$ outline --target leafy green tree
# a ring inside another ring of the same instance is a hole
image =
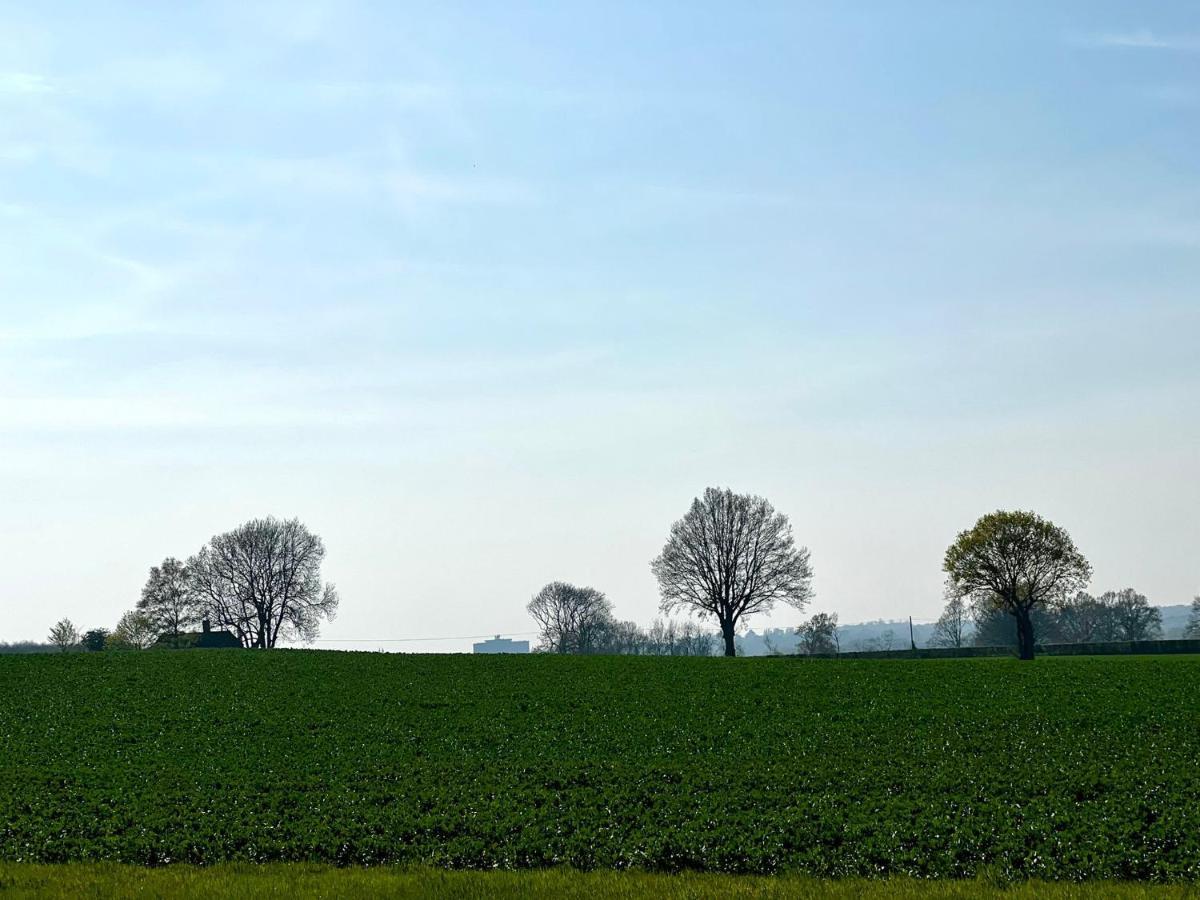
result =
[[[808,548],[795,546],[789,520],[762,497],[737,494],[728,489],[707,488],[702,498],[696,498],[683,518],[674,523],[662,553],[650,564],[660,587],[660,610],[668,615],[677,610],[715,619],[720,627],[726,656],[736,656],[735,634],[738,624],[751,615],[768,612],[780,601],[802,610],[812,597],[812,571]]]
[[[1086,585],[1091,573],[1091,566],[1077,549],[1066,531],[1034,513],[997,511],[982,517],[971,529],[961,532],[945,554],[944,567],[952,593],[981,607],[1005,612],[1015,619],[1019,657],[1025,660],[1034,659],[1035,643],[1033,612],[1058,602]]]
[[[157,629],[153,620],[147,613],[137,610],[131,610],[122,615],[110,637],[111,646],[122,649],[130,649],[139,650],[146,649],[154,643],[157,635]]]
[[[77,646],[80,640],[80,634],[69,618],[64,618],[51,627],[49,634],[49,642],[59,648],[60,652],[65,652]]]

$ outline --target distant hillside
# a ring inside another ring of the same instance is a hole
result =
[[[1191,610],[1191,604],[1182,604],[1180,605],[1163,606],[1159,607],[1163,618],[1163,637],[1168,639],[1175,638],[1182,638],[1190,616]]]

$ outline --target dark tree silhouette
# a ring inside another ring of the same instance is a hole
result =
[[[544,586],[529,602],[527,609],[540,626],[541,650],[559,653],[597,653],[610,639],[617,623],[613,621],[611,604],[599,590],[555,581]]]
[[[175,637],[188,630],[200,621],[201,615],[200,603],[190,583],[187,567],[176,558],[168,557],[158,566],[152,567],[136,608],[148,616],[156,629],[163,634]]]
[[[739,622],[754,614],[768,612],[780,601],[803,610],[812,596],[809,550],[795,546],[787,516],[777,513],[763,497],[736,494],[728,489],[707,488],[702,498],[695,499],[686,515],[674,524],[662,553],[651,564],[661,592],[661,610],[668,614],[677,609],[715,618],[721,629],[726,657],[736,655],[735,632]]]
[[[1075,547],[1067,532],[1032,512],[1013,512],[997,511],[981,518],[972,529],[960,533],[945,555],[944,568],[952,594],[984,607],[1000,610],[1015,618],[1020,659],[1033,659],[1035,644],[1033,612],[1054,603],[1083,588],[1091,574],[1091,567]]]
[[[188,581],[205,615],[235,634],[244,647],[273,648],[280,639],[299,638],[309,642],[317,636],[321,620],[335,617],[339,598],[333,585],[321,582],[320,569],[325,553],[324,543],[296,519],[282,520],[270,517],[251,521],[230,532],[216,536],[187,562]]]
[[[1124,641],[1138,641],[1154,639],[1161,636],[1162,615],[1159,609],[1150,605],[1147,598],[1130,587],[1120,591],[1107,592],[1100,597],[1099,602],[1110,610],[1116,639]]]
[[[109,630],[104,628],[97,628],[86,631],[80,639],[79,644],[83,650],[91,652],[97,652],[105,650],[108,643],[108,639],[110,634]]]

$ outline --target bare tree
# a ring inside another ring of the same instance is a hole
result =
[[[1150,605],[1147,598],[1130,587],[1120,591],[1104,593],[1098,601],[1111,611],[1116,640],[1137,641],[1155,639],[1161,635],[1162,616],[1159,609]]]
[[[817,613],[801,625],[797,632],[800,638],[800,643],[805,652],[809,654],[822,653],[838,653],[840,649],[837,624],[838,620],[836,613]]]
[[[932,635],[929,642],[931,647],[939,647],[960,648],[964,646],[970,613],[967,604],[963,598],[951,595],[941,615],[934,626]]]
[[[1079,592],[1057,604],[1057,629],[1062,640],[1068,643],[1084,643],[1111,640],[1115,638],[1114,610],[1104,602],[1083,591]]]
[[[319,632],[321,620],[335,617],[339,599],[334,585],[321,582],[320,568],[326,554],[323,542],[296,519],[284,520],[269,517],[250,521],[228,533],[214,536],[204,548],[187,562],[188,582],[205,615],[234,633],[244,647],[273,649],[280,639],[313,640]]]
[[[787,516],[776,512],[765,498],[735,494],[730,489],[707,488],[702,498],[695,499],[686,515],[674,524],[662,553],[650,564],[660,587],[662,612],[670,613],[677,609],[715,618],[721,629],[726,656],[736,656],[735,633],[739,623],[751,615],[768,612],[780,601],[802,610],[812,597],[812,571],[808,549],[795,546]]]
[[[527,610],[540,626],[541,650],[559,653],[584,653],[595,652],[605,631],[612,627],[612,606],[602,593],[592,588],[583,588],[562,582],[551,582],[542,588],[527,605]]]
[[[1184,638],[1200,639],[1200,596],[1196,596],[1193,601],[1188,621],[1183,634]]]
[[[80,634],[69,618],[64,618],[51,627],[49,634],[49,642],[59,648],[60,652],[65,652],[77,646],[80,641]]]
[[[952,594],[988,608],[1005,611],[1016,620],[1019,657],[1033,660],[1035,645],[1033,611],[1060,602],[1068,595],[1083,588],[1091,574],[1091,567],[1075,547],[1067,532],[1032,512],[998,512],[983,516],[972,529],[960,533],[945,555],[944,568]]]
[[[110,643],[117,647],[139,650],[147,649],[154,643],[157,636],[157,628],[149,613],[137,610],[131,610],[122,615],[110,637]]]
[[[136,608],[146,614],[159,632],[174,638],[195,625],[201,618],[200,603],[190,583],[187,567],[176,558],[168,557],[158,566],[152,567]]]

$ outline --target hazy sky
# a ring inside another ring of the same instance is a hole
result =
[[[545,582],[559,578],[605,590],[620,617],[650,623],[658,598],[648,563],[692,498],[710,484],[766,495],[814,554],[816,604],[843,619],[935,617],[941,607],[941,554],[957,532],[993,508],[1033,508],[1069,529],[1096,569],[1095,591],[1135,586],[1159,604],[1187,603],[1200,587],[1200,10],[1197,2],[789,3],[244,3],[2,3],[0,30],[0,639],[39,638],[64,614],[82,627],[109,626],[135,602],[149,567],[255,515],[299,516],[325,539],[343,610],[322,636],[381,647],[381,639],[530,631],[524,603]],[[751,624],[794,625],[802,615],[786,609]],[[409,645],[406,649],[466,649],[462,640]]]

